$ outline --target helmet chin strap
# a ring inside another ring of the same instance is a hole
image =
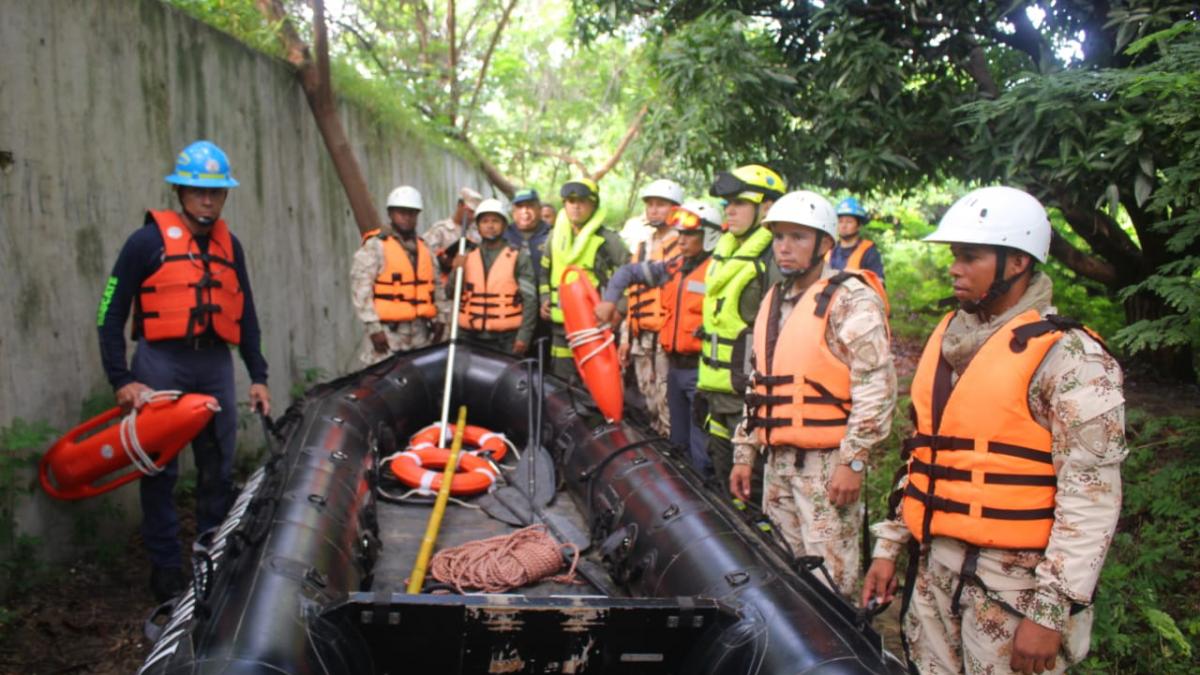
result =
[[[820,251],[820,244],[825,234],[821,232],[818,236],[814,250],[807,266],[798,269],[792,270],[780,266],[780,270],[785,279],[792,282],[804,276],[817,265],[822,262],[824,256]]]
[[[217,219],[212,217],[203,217],[195,215],[184,207],[181,207],[184,213],[192,220],[204,228],[208,228],[213,226]]]
[[[1005,247],[998,246],[994,248],[996,252],[996,260],[995,277],[984,296],[978,300],[968,300],[960,301],[960,307],[964,312],[974,315],[986,310],[998,298],[1008,292],[1012,285],[1024,272],[1019,273],[1010,278],[1004,278],[1004,271],[1009,253]]]

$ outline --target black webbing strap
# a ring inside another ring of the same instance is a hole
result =
[[[911,652],[904,626],[905,618],[911,604],[912,597],[915,591],[916,580],[918,575],[921,552],[921,545],[914,536],[907,542],[907,563],[899,617],[901,644],[908,670],[911,675],[921,675],[911,657]]]
[[[830,277],[826,285],[818,295],[816,299],[816,305],[813,314],[819,318],[824,318],[826,314],[833,295],[840,286],[847,280],[858,275],[846,271],[842,271]]]
[[[909,481],[905,489],[905,495],[914,498],[925,505],[925,520],[931,520],[933,511],[939,511],[969,516],[971,508],[970,504],[942,497],[929,492],[923,492]],[[981,510],[981,517],[989,519],[1025,521],[1053,519],[1055,509],[1051,507],[1036,509],[1008,509],[984,506]],[[935,480],[931,475],[930,484]],[[921,541],[929,541],[924,536]]]
[[[944,466],[927,464],[914,456],[908,471],[913,474],[921,474],[943,480],[971,482],[973,475],[971,471]],[[1044,486],[1054,487],[1057,483],[1054,475],[1031,475],[1000,473],[984,473],[983,480],[984,484],[1007,485]]]

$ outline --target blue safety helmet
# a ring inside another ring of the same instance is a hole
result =
[[[219,147],[209,141],[201,140],[188,145],[177,157],[174,172],[165,177],[166,182],[176,185],[203,188],[232,188],[239,184],[231,175],[227,156]]]
[[[862,220],[866,220],[869,216],[858,200],[854,197],[847,197],[840,202],[836,209],[836,215],[841,216],[846,215],[853,216]]]

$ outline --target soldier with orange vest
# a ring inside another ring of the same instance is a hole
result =
[[[508,353],[523,355],[529,346],[539,316],[538,297],[532,262],[528,254],[510,245],[503,236],[509,220],[500,200],[489,198],[481,201],[475,210],[475,222],[482,242],[462,258],[456,260],[454,265],[464,265],[464,280],[458,322],[466,340]]]
[[[902,609],[903,630],[912,664],[922,672],[1062,672],[1087,654],[1092,620],[1091,602],[1120,513],[1121,495],[1120,465],[1126,455],[1121,369],[1097,337],[1078,323],[1055,314],[1050,278],[1035,270],[1035,262],[1046,262],[1052,231],[1044,208],[1032,195],[1010,187],[987,187],[971,192],[952,205],[927,241],[950,244],[955,259],[949,270],[959,308],[942,319],[926,345],[911,386],[916,432],[903,444],[907,465],[893,498],[894,517],[872,527],[878,539],[862,593],[862,602],[889,600],[896,589],[895,560],[907,545],[910,563]]]
[[[399,186],[390,193],[387,200],[388,223],[382,229],[364,234],[362,246],[355,253],[350,273],[352,301],[359,320],[363,322],[366,334],[358,358],[365,364],[375,363],[395,353],[424,347],[434,342],[445,324],[445,316],[440,315],[435,297],[442,293],[441,275],[437,273],[436,262],[430,248],[416,234],[418,218],[424,206],[420,193],[412,186]]]
[[[729,476],[731,492],[740,499],[749,499],[753,457],[760,448],[766,452],[763,509],[796,556],[821,556],[833,590],[851,595],[860,572],[860,542],[863,514],[862,485],[870,452],[888,438],[897,390],[885,305],[874,275],[830,270],[822,262],[836,235],[836,218],[832,205],[820,195],[804,190],[785,194],[771,208],[763,222],[772,232],[774,257],[785,279],[769,289],[757,313],[753,330],[752,371],[746,395],[745,421],[734,436],[734,466]]]
[[[662,289],[636,281],[628,287],[628,313],[625,324],[625,337],[618,352],[623,366],[632,357],[638,388],[645,399],[652,427],[660,434],[667,435],[670,426],[666,387],[667,357],[659,347],[659,331],[664,323],[665,313],[662,301]],[[645,220],[649,234],[633,248],[631,263],[667,261],[677,255],[677,230],[666,225],[667,218],[684,200],[683,188],[672,180],[660,179],[652,182],[642,190],[641,198],[645,206]]]
[[[873,272],[880,280],[884,279],[882,259],[878,249],[873,242],[860,236],[861,227],[868,221],[868,214],[856,197],[848,197],[839,203],[836,210],[838,221],[838,242],[825,257],[826,265],[836,270],[855,270],[864,269]]]
[[[270,412],[267,365],[260,348],[261,337],[242,246],[220,216],[230,188],[237,186],[224,151],[208,141],[196,141],[179,153],[174,171],[164,179],[175,187],[180,209],[147,211],[143,226],[129,236],[119,254],[101,300],[97,316],[102,363],[120,406],[139,409],[152,390],[181,390],[214,395],[222,409],[191,443],[197,470],[196,515],[198,532],[219,526],[233,500],[232,462],[236,446],[237,401],[230,347],[236,347],[250,374],[250,407],[268,416]],[[184,590],[178,516],[172,498],[178,472],[174,459],[162,473],[141,479],[139,486],[143,514],[142,535],[152,566],[150,589],[160,603]],[[132,337],[137,343],[131,367],[127,366],[124,326],[133,306]]]
[[[706,286],[705,282],[711,251],[720,233],[720,212],[713,206],[693,200],[673,210],[665,221],[677,234],[678,254],[665,261],[643,261],[626,264],[616,271],[596,311],[597,319],[604,324],[616,319],[617,303],[627,287],[635,283],[660,290],[663,309],[662,323],[656,335],[658,342],[656,346],[667,359],[665,378],[671,445],[687,453],[691,465],[704,475],[711,477],[713,472],[707,449],[707,436],[698,424],[692,411],[696,390],[698,362],[702,344],[700,339],[703,317],[702,309]]]

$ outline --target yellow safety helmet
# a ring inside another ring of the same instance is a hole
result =
[[[762,165],[751,164],[739,167],[730,172],[719,172],[709,192],[713,196],[729,200],[740,199],[760,205],[764,199],[776,200],[786,192],[786,184],[782,177],[774,171]]]
[[[599,203],[599,192],[597,183],[589,178],[581,177],[564,183],[560,190],[560,197],[565,199],[572,197],[589,199],[595,203]]]

